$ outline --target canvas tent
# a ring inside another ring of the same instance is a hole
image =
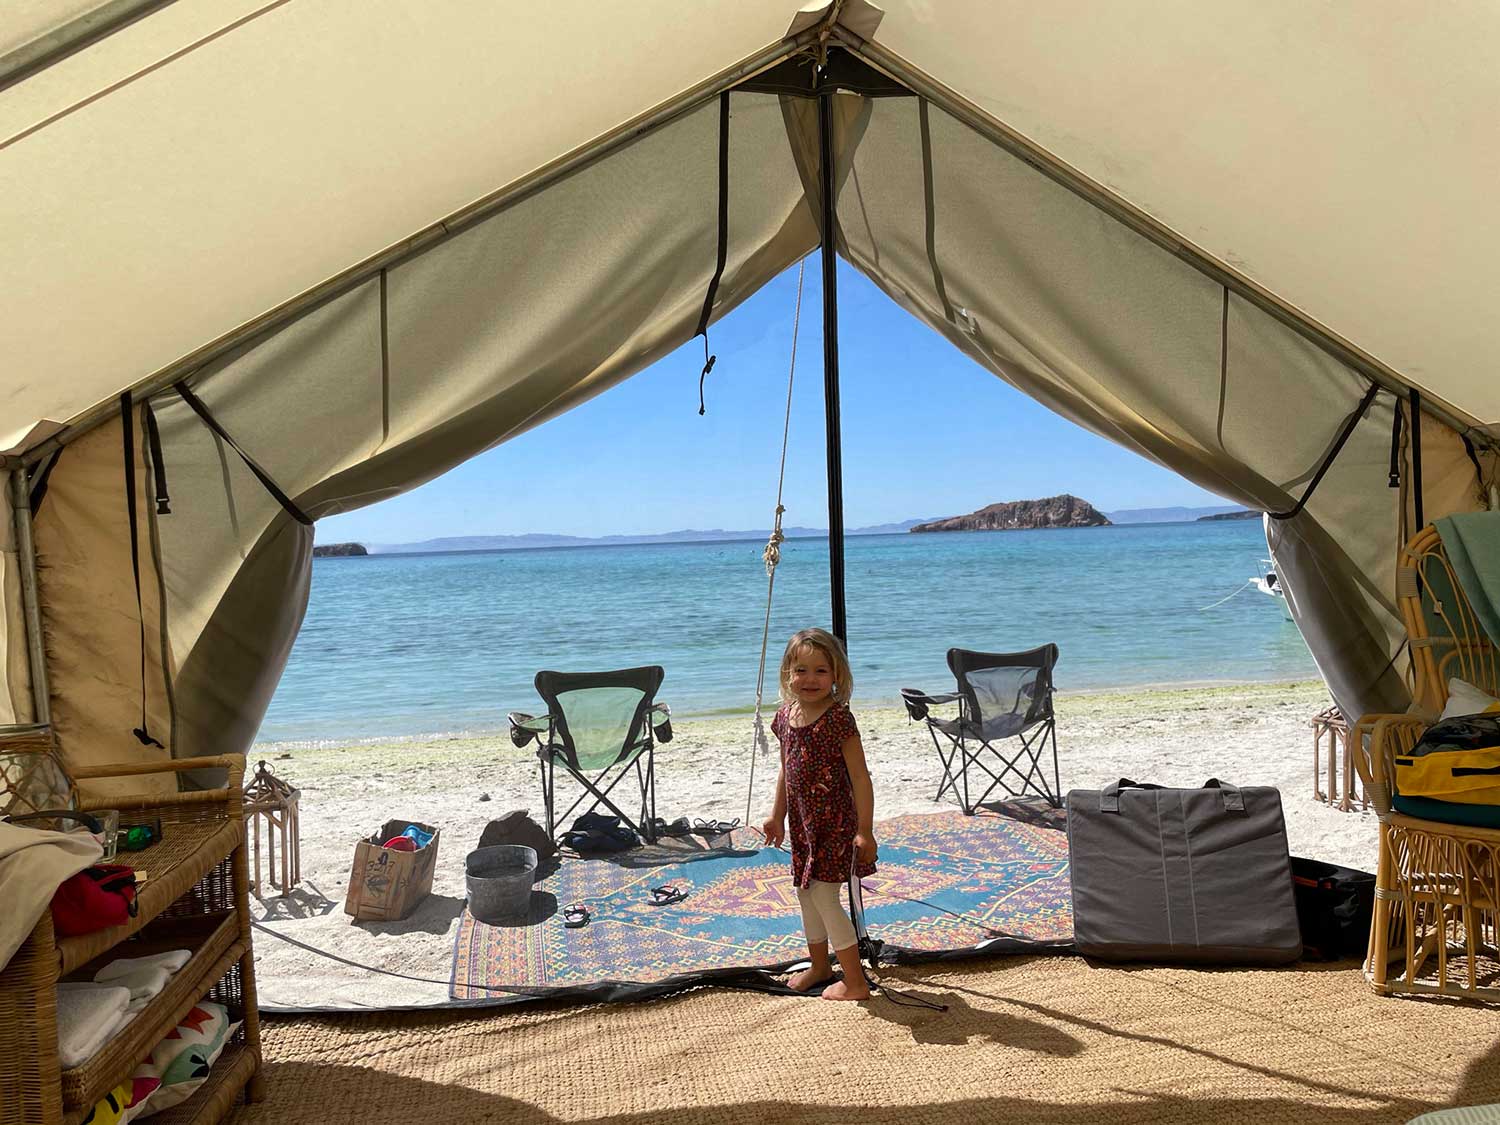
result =
[[[0,443],[14,511],[0,540],[0,724],[49,720],[69,761],[242,750],[253,737],[305,611],[314,519],[399,493],[609,387],[693,336],[706,306],[715,320],[823,239],[818,96],[828,97],[835,249],[900,304],[993,372],[1075,421],[1244,504],[1290,516],[1268,522],[1273,552],[1304,636],[1346,713],[1405,706],[1392,593],[1394,550],[1415,519],[1483,506],[1494,476],[1500,402],[1489,323],[1500,234],[1487,198],[1500,158],[1486,136],[1500,106],[1500,74],[1490,65],[1500,12],[1474,3],[1421,9],[1344,3],[1045,5],[989,0],[849,0],[797,10],[792,0],[516,5],[258,0],[36,0],[11,8],[0,27],[0,217],[7,277],[0,303]]]

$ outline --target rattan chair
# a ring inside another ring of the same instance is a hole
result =
[[[1406,715],[1364,715],[1351,732],[1350,747],[1380,819],[1376,901],[1365,974],[1378,993],[1430,993],[1500,1002],[1500,951],[1497,947],[1497,905],[1500,901],[1500,830],[1428,821],[1399,813],[1392,806],[1395,757],[1408,753],[1447,703],[1449,678],[1460,678],[1493,695],[1500,695],[1496,649],[1479,625],[1448,560],[1436,529],[1430,526],[1414,537],[1402,552],[1397,571],[1397,603],[1407,630],[1411,656],[1414,703]]]

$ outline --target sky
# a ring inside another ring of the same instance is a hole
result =
[[[772,524],[797,300],[798,267],[793,266],[709,329],[710,348],[718,358],[705,386],[706,415],[698,415],[698,380],[703,361],[703,340],[692,340],[658,362],[597,397],[399,497],[317,522],[319,542],[406,543],[447,536],[543,533],[582,536],[649,534],[687,529],[759,530]],[[1103,511],[1143,507],[1219,505],[1224,500],[1054,414],[975,363],[899,307],[842,260],[838,272],[841,421],[845,527],[965,514],[991,503],[1072,493]],[[822,362],[820,265],[816,252],[806,260],[784,492],[785,526],[828,526]]]

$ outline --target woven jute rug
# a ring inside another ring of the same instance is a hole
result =
[[[1436,1107],[1500,1101],[1500,1014],[1495,1009],[1447,1001],[1376,997],[1352,964],[1255,971],[1108,967],[1069,955],[908,967],[888,976],[917,996],[949,1006],[946,1013],[899,1005],[884,997],[860,1005],[706,989],[651,1003],[267,1020],[264,1031],[268,1100],[235,1116],[236,1125],[362,1122],[618,1122],[657,1125],[757,1122],[880,1125],[1006,1121],[1055,1123],[1399,1122]]]
[[[486,925],[465,912],[456,931],[451,996],[461,1000],[494,998],[484,986],[575,987],[601,981],[653,982],[708,970],[782,965],[806,957],[806,943],[786,852],[759,847],[759,837],[740,829],[726,853],[665,860],[655,866],[622,866],[605,859],[567,860],[532,893],[533,914],[510,924]],[[879,823],[880,870],[862,880],[867,927],[897,957],[1002,947],[1008,952],[1046,946],[1071,949],[1072,922],[1065,823],[1061,810],[1018,808],[1023,815],[942,813],[899,817]],[[567,929],[559,908],[570,903],[585,904],[593,918],[583,928]],[[653,903],[650,889],[666,884],[682,890],[686,899],[666,906]]]

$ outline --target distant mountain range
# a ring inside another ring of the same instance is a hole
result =
[[[769,529],[734,530],[722,529],[685,529],[677,531],[647,535],[615,535],[599,537],[585,537],[540,533],[513,535],[482,535],[442,537],[417,542],[386,544],[364,543],[370,554],[424,553],[501,550],[718,541],[764,541],[769,535]],[[1203,517],[1243,511],[1238,505],[1207,507],[1174,507],[1129,509],[1102,513],[1114,524],[1192,522]],[[931,523],[946,517],[931,517],[845,529],[846,536],[895,534],[909,531],[918,524]],[[827,537],[826,529],[801,526],[782,528],[787,539]]]
[[[510,550],[514,549],[722,541],[763,541],[769,537],[770,530],[685,529],[677,531],[647,535],[615,535],[599,537],[584,537],[539,533],[526,534],[443,537],[410,543],[392,544],[365,544],[371,554]],[[923,520],[913,520],[845,529],[846,536],[892,534],[905,532]],[[782,528],[786,539],[827,537],[826,529],[795,526]]]

